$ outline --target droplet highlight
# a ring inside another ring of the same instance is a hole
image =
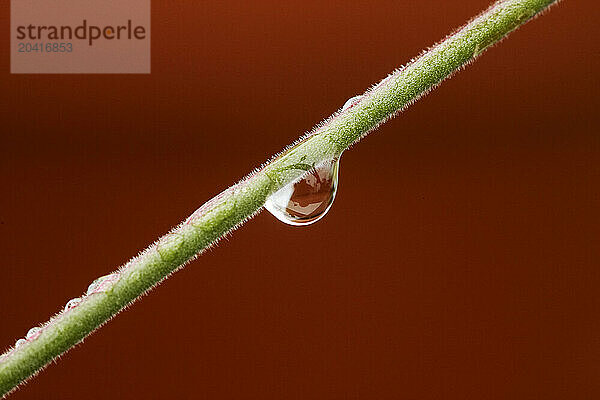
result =
[[[76,298],[72,299],[68,302],[67,303],[64,308],[64,311],[67,311],[72,309],[78,306],[82,301],[82,299],[80,298]]]
[[[298,180],[287,185],[276,192],[266,201],[265,208],[280,221],[290,225],[301,226],[311,224],[323,218],[332,206],[337,191],[338,183],[339,157],[335,159],[319,164],[308,170],[305,175]]]
[[[342,108],[342,111],[346,111],[345,110],[350,108],[355,105],[361,100],[363,96],[361,95],[357,95],[347,100],[344,104]]]
[[[22,338],[17,340],[14,347],[17,348],[18,348],[27,342],[28,341]]]

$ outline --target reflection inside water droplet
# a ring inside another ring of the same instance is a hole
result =
[[[27,332],[26,337],[27,340],[32,340],[36,338],[40,335],[41,331],[41,328],[37,327],[33,327]]]
[[[339,158],[319,164],[312,168],[300,179],[283,187],[269,198],[264,207],[279,220],[290,225],[307,225],[315,222],[322,218],[330,209],[336,195],[338,180]]]
[[[355,105],[360,101],[363,96],[361,95],[357,95],[359,96],[355,96],[347,100],[344,104],[342,108],[342,112],[343,111]]]
[[[73,299],[72,299],[65,305],[64,310],[65,311],[71,310],[72,309],[76,307],[81,303],[82,299],[80,298],[75,298]]]
[[[17,340],[14,347],[17,348],[21,346],[27,342],[26,340],[21,338]]]

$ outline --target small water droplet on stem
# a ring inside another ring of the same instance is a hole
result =
[[[71,310],[72,309],[78,306],[82,301],[82,299],[80,298],[75,298],[73,299],[72,299],[65,305],[64,310],[65,311]]]
[[[113,283],[118,279],[119,275],[118,273],[113,273],[108,275],[100,277],[95,280],[89,285],[87,290],[86,295],[89,295],[95,293],[105,292],[111,285]]]
[[[27,332],[26,337],[27,340],[33,340],[37,338],[41,333],[41,328],[37,327],[33,327]]]
[[[342,112],[343,111],[347,109],[350,108],[355,105],[361,100],[363,96],[361,95],[357,95],[347,100],[344,104],[342,108]]]

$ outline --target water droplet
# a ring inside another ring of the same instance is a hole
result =
[[[41,333],[41,328],[37,327],[33,327],[27,332],[26,339],[29,340],[33,340],[37,338]]]
[[[343,111],[355,105],[361,100],[363,96],[361,95],[357,95],[347,100],[344,104],[342,108],[342,112]]]
[[[22,338],[17,340],[14,347],[17,348],[18,348],[27,342],[28,341]]]
[[[106,291],[111,285],[113,283],[119,278],[119,273],[113,273],[108,275],[98,278],[91,283],[88,287],[86,294],[89,295],[94,293],[98,293]]]
[[[75,298],[73,299],[72,299],[65,305],[64,310],[65,311],[71,310],[72,309],[76,307],[81,303],[82,299],[80,298]]]
[[[269,197],[264,207],[279,220],[290,225],[306,225],[311,224],[319,220],[328,212],[332,205],[337,191],[338,181],[339,158],[319,164],[310,169],[302,178],[285,186]]]

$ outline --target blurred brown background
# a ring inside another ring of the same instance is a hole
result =
[[[92,336],[10,398],[19,399],[193,398],[224,399],[434,399],[445,398],[526,399],[587,399],[600,396],[600,235],[600,160],[598,74],[598,2],[567,0],[523,29],[343,155],[337,202],[324,220],[307,228],[289,228],[264,212]],[[241,177],[360,92],[486,7],[488,0],[357,2],[178,2],[152,0],[152,75],[9,75],[8,1],[0,4],[0,77],[1,147],[0,245],[3,259],[0,283],[0,348],[5,349],[32,326],[46,320],[71,298],[81,294],[93,279],[116,268],[212,196]]]

